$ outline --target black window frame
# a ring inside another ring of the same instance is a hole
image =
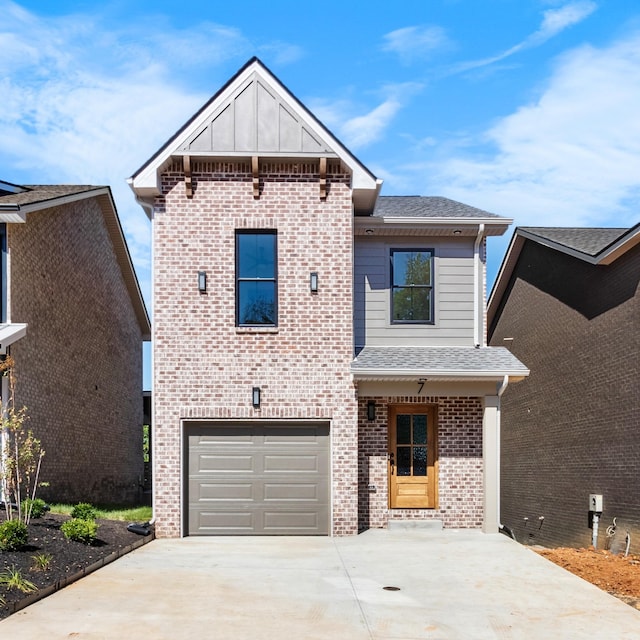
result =
[[[278,327],[278,234],[276,229],[236,229],[235,234],[235,321],[236,327]],[[273,276],[268,278],[262,277],[240,277],[241,268],[241,258],[239,248],[239,240],[240,236],[249,236],[252,235],[270,235],[274,237]],[[274,282],[273,302],[274,306],[273,312],[274,322],[265,323],[255,322],[241,322],[240,296],[241,282]]]
[[[435,325],[435,280],[434,276],[435,266],[435,252],[434,248],[424,247],[399,247],[390,249],[390,280],[389,284],[390,296],[390,322],[394,325]],[[430,256],[430,284],[395,285],[394,280],[394,253],[428,253]],[[394,292],[403,289],[421,289],[430,291],[429,320],[398,319],[394,318]]]

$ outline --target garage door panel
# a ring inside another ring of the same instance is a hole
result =
[[[276,455],[266,454],[264,457],[264,469],[265,473],[278,473],[283,472],[299,474],[297,473],[319,472],[320,466],[317,455]]]
[[[274,534],[285,532],[288,534],[295,533],[315,533],[319,525],[319,513],[315,512],[302,512],[294,511],[290,512],[276,511],[266,511],[264,514],[264,528],[266,532]]]
[[[242,501],[244,502],[253,500],[253,487],[251,483],[234,484],[232,483],[205,483],[192,480],[189,485],[190,495],[194,497],[198,502],[222,500],[227,501]]]
[[[264,483],[263,494],[263,499],[265,502],[272,501],[281,501],[285,502],[302,501],[308,501],[320,504],[326,501],[326,483],[313,483],[280,483],[276,484],[268,483]]]
[[[188,458],[187,507],[188,511],[187,526],[189,535],[238,534],[306,534],[327,535],[329,530],[329,428],[327,424],[299,425],[249,425],[245,423],[237,426],[202,424],[188,426],[186,430],[186,449]]]
[[[254,472],[255,457],[245,454],[243,455],[198,455],[197,473],[202,474],[212,473],[245,472]]]
[[[255,514],[251,512],[241,510],[215,511],[204,510],[193,515],[193,522],[190,521],[190,525],[203,534],[207,535],[225,533],[240,532],[251,533],[255,527]]]

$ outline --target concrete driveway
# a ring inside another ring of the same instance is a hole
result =
[[[183,639],[371,640],[535,638],[581,639],[640,638],[640,613],[502,535],[485,535],[477,531],[372,530],[351,538],[256,538],[224,537],[153,541],[57,593],[0,622],[0,638],[41,639]]]

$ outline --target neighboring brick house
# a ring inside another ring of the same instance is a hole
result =
[[[0,342],[1,353],[10,353],[15,362],[16,406],[26,406],[29,417],[27,426],[42,443],[45,454],[40,478],[50,484],[38,492],[41,497],[57,501],[88,501],[96,503],[132,503],[140,500],[143,470],[142,447],[142,342],[150,337],[149,321],[109,187],[56,185],[19,186],[0,181],[0,240],[2,247],[2,280]],[[8,398],[6,377],[1,397]]]
[[[617,518],[618,534],[631,531],[632,549],[640,550],[640,501],[637,493],[640,468],[640,286],[640,224],[630,229],[590,228],[517,228],[489,300],[488,315],[490,344],[510,344],[512,352],[531,367],[531,376],[524,382],[506,391],[503,398],[501,518],[521,542],[549,546],[587,547],[592,542],[592,531],[589,527],[589,494],[602,494],[604,509],[599,528],[598,547],[606,545],[606,528]]]
[[[497,531],[499,393],[509,380],[524,377],[529,371],[505,349],[486,347],[484,326],[485,236],[503,234],[511,221],[444,198],[379,198],[380,182],[254,57],[130,179],[130,185],[153,221],[154,511],[158,536],[222,534],[351,534],[368,527],[386,527],[390,520],[430,520],[448,527],[484,527],[484,531]]]

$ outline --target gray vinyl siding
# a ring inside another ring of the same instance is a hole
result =
[[[473,344],[473,308],[474,302],[473,239],[397,237],[393,238],[364,238],[358,237],[355,244],[354,263],[354,330],[356,347],[368,346],[411,346],[419,343],[436,346],[468,346]],[[389,257],[391,248],[429,248],[435,251],[434,268],[434,324],[428,325],[390,324],[390,290]]]

